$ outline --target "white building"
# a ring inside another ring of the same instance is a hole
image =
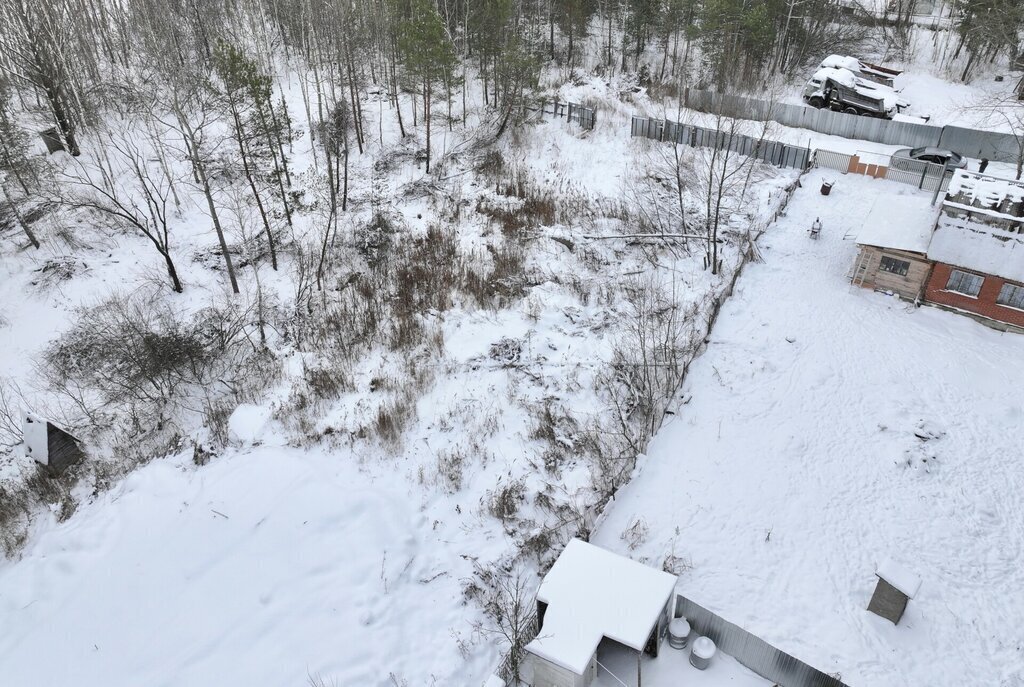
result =
[[[526,646],[527,654],[523,669],[525,683],[534,687],[588,687],[596,676],[598,669],[598,648],[603,640],[619,643],[637,652],[637,670],[640,671],[640,655],[645,652],[655,655],[672,617],[676,576],[636,562],[575,538],[567,546],[543,580],[537,595],[539,635]]]

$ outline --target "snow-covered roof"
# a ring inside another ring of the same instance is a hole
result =
[[[944,213],[940,217],[927,252],[930,259],[958,267],[1024,283],[1024,235],[1009,231],[998,225],[999,220],[1024,223],[1024,218],[1001,211],[1004,201],[1008,199],[1015,203],[1024,200],[1024,183],[965,171],[957,170],[951,180],[943,206],[957,214],[971,213],[969,217],[950,216]],[[997,220],[989,224],[985,219]]]
[[[942,214],[927,251],[928,257],[932,260],[985,274],[993,275],[1019,282],[1024,282],[1024,235],[1004,231],[987,224],[969,219],[949,217]]]
[[[814,79],[823,81],[827,79],[831,79],[836,82],[844,86],[851,88],[855,88],[857,84],[853,73],[845,69],[828,68],[826,67],[816,71],[813,77]]]
[[[972,211],[976,212],[980,209],[990,211],[986,214],[994,214],[1003,218],[1020,221],[1020,217],[1000,212],[999,207],[1007,198],[1012,202],[1018,202],[1024,199],[1024,182],[1000,178],[992,176],[957,170],[950,182],[947,193],[947,204],[954,204],[953,198],[963,194]]]
[[[878,247],[919,253],[923,254],[927,251],[939,208],[930,205],[930,198],[925,195],[909,192],[905,194],[877,195],[856,237],[856,243]]]
[[[876,575],[881,578],[911,599],[915,597],[921,586],[921,579],[908,569],[891,559],[886,559],[876,567]]]
[[[538,600],[547,604],[539,636],[526,646],[528,651],[582,676],[602,637],[607,637],[638,651],[642,650],[676,584],[676,576],[639,563],[578,539],[572,539],[543,580],[537,595]]]

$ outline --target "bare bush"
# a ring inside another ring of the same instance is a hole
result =
[[[438,452],[436,466],[438,479],[445,490],[449,493],[453,494],[461,490],[463,486],[468,456],[461,446],[455,446]]]
[[[525,483],[521,480],[515,480],[507,484],[487,492],[485,496],[487,512],[494,517],[500,520],[504,524],[516,517],[522,504],[525,500],[526,488]]]
[[[474,624],[475,629],[482,634],[499,638],[507,647],[506,659],[500,670],[504,678],[512,684],[519,684],[522,663],[525,656],[525,647],[536,635],[538,630],[534,601],[533,584],[529,575],[524,569],[516,567],[506,568],[476,565],[472,579],[465,581],[463,587],[464,596],[478,605],[484,613],[485,622]]]
[[[276,361],[249,336],[253,314],[237,304],[205,307],[187,319],[165,304],[140,295],[112,297],[96,306],[81,310],[75,325],[46,350],[41,368],[44,378],[62,401],[74,408],[80,423],[95,429],[114,427],[124,418],[133,434],[160,432],[189,414],[203,416],[224,399],[240,402],[249,398],[276,375]]]

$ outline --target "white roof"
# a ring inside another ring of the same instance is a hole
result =
[[[914,193],[875,195],[873,206],[865,218],[856,238],[856,243],[860,244],[924,254],[928,248],[939,207],[931,206],[929,196],[918,193],[915,188]]]
[[[942,215],[927,251],[928,257],[935,261],[1024,283],[1024,235],[1016,234],[973,220],[953,218]]]
[[[909,598],[913,599],[919,590],[921,585],[921,579],[904,567],[891,559],[886,559],[877,566],[876,574]]]
[[[677,578],[673,575],[639,563],[578,539],[572,539],[545,577],[537,594],[538,600],[547,604],[539,636],[526,646],[528,651],[582,676],[602,637],[606,637],[639,651],[643,649],[675,587]]]

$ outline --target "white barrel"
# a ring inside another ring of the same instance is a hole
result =
[[[701,670],[707,669],[716,651],[715,643],[707,637],[701,636],[694,640],[691,647],[690,660],[691,665]]]
[[[672,620],[669,625],[669,643],[671,647],[678,649],[684,649],[687,645],[689,636],[691,629],[688,621],[684,618],[680,617]]]

